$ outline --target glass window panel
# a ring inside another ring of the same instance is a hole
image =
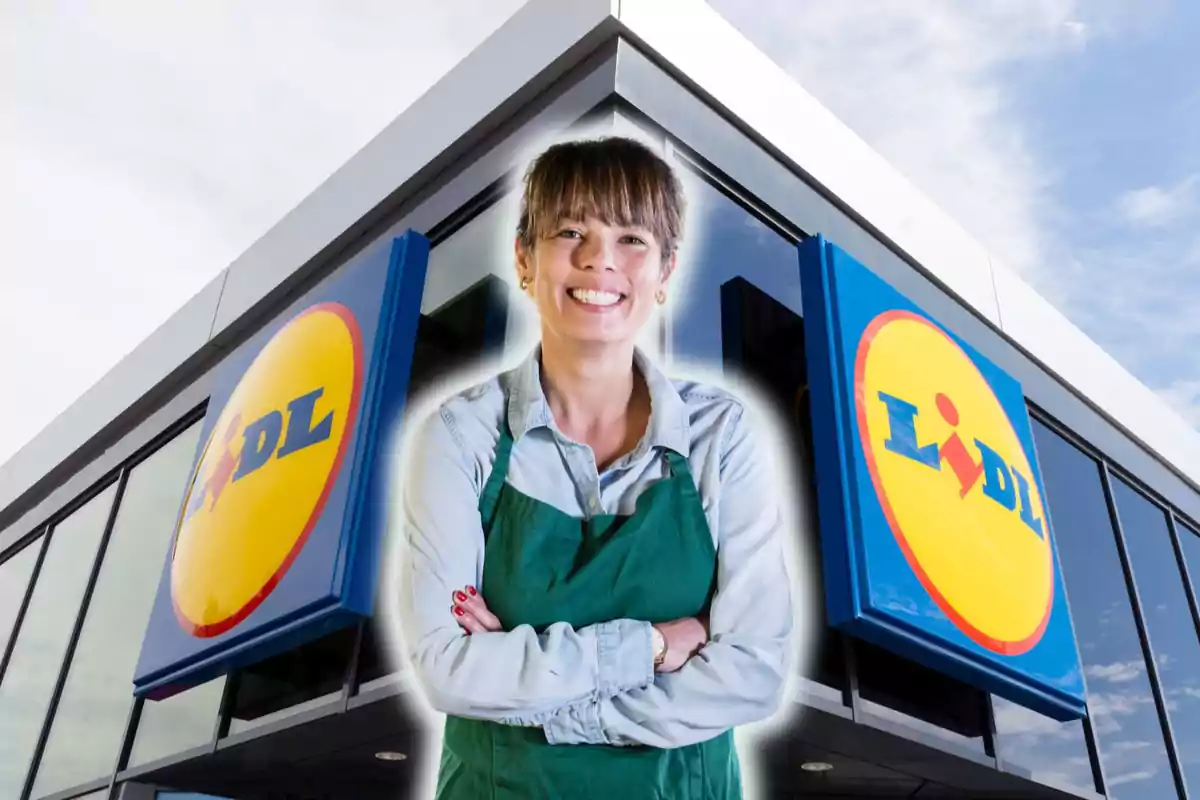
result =
[[[145,628],[152,608],[198,442],[201,425],[195,424],[156,451],[130,473],[55,716],[34,784],[34,796],[57,792],[111,772],[118,754],[132,702],[132,682]]]
[[[28,544],[19,552],[0,565],[0,659],[2,659],[10,639],[16,618],[26,593],[30,576],[36,563],[38,553],[42,546],[42,540],[39,539]]]
[[[33,594],[0,689],[0,797],[19,797],[69,641],[115,494],[115,486],[110,486],[55,527]]]
[[[996,740],[997,754],[1002,761],[1023,767],[1038,781],[1089,792],[1096,789],[1082,721],[1059,722],[999,697],[993,697],[993,709],[997,735]]]
[[[1185,782],[1191,794],[1200,793],[1200,645],[1165,512],[1118,477],[1113,482],[1113,491],[1151,648],[1165,697],[1177,751],[1181,757]]]
[[[1193,597],[1200,602],[1200,534],[1180,523],[1177,527],[1181,547],[1191,584]]]
[[[693,241],[682,251],[676,276],[680,282],[668,302],[672,360],[701,365],[708,369],[728,370],[751,382],[789,428],[792,457],[806,466],[810,479],[814,474],[811,463],[811,425],[807,400],[798,252],[794,244],[779,235],[710,184],[686,171],[681,173],[692,214],[688,229]],[[840,690],[845,682],[844,654],[840,637],[825,625],[824,592],[818,571],[813,573],[811,603],[819,635],[811,662],[802,666],[803,677]],[[815,501],[806,505],[812,516],[802,530],[814,534],[802,544],[808,564],[820,564]],[[809,491],[815,494],[815,485],[810,480]]]
[[[230,734],[237,733],[320,706],[340,695],[346,678],[357,630],[353,627],[344,628],[294,649],[245,668],[238,673],[231,709]]]
[[[739,277],[799,317],[802,313],[799,261],[796,245],[772,230],[708,182],[682,168],[679,173],[691,209],[686,234],[668,296],[670,348],[672,359],[697,363],[719,370],[724,360],[723,342],[727,320],[722,305],[722,286]],[[787,352],[802,360],[804,351],[802,346],[788,345]]]
[[[163,700],[146,701],[143,705],[128,765],[132,767],[152,762],[211,742],[215,729],[226,678],[220,677]]]
[[[524,302],[512,287],[516,195],[510,194],[482,212],[431,249],[409,385],[409,398],[417,398],[443,378],[469,368],[487,358],[499,354],[506,345],[533,346],[525,337],[530,331],[528,314],[510,313],[511,304]],[[369,627],[364,639],[360,665],[359,686],[377,682],[394,672],[395,664],[380,651],[373,627]]]
[[[488,207],[431,249],[422,296],[420,319],[409,394],[419,392],[439,378],[476,363],[482,358],[498,353],[506,342],[523,342],[530,331],[527,314],[509,314],[510,304],[523,302],[513,284],[514,266],[512,250],[516,219],[516,195],[510,194]]]
[[[1034,422],[1035,440],[1046,489],[1047,503],[1060,558],[1083,668],[1089,706],[1111,798],[1175,797],[1175,790],[1140,643],[1097,463],[1038,421]],[[1069,756],[1048,738],[1046,747],[1024,751],[1034,762],[1022,764],[1033,771],[1055,770],[1062,759],[1082,755],[1073,751]]]

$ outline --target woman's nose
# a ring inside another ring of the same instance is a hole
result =
[[[582,247],[577,251],[579,259],[577,264],[579,268],[605,271],[612,271],[616,269],[614,243],[609,241],[607,236],[597,235],[586,238]]]

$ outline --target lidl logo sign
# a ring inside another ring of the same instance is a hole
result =
[[[193,469],[182,494],[173,543],[144,639],[134,683],[134,693],[156,699],[292,647],[368,616],[373,608],[381,541],[385,444],[406,398],[429,245],[423,237],[411,232],[368,249],[316,287],[226,357],[218,369]]]
[[[176,614],[183,628],[196,637],[209,637],[225,632],[247,617],[275,588],[304,545],[322,511],[340,471],[362,394],[362,339],[356,319],[346,306],[336,303],[320,303],[300,313],[272,337],[241,378],[208,437],[189,487],[171,566],[171,591]]]
[[[1083,688],[1068,610],[1066,606],[1024,400],[1019,384],[866,268],[818,237],[801,245],[805,316],[825,579],[831,621],[857,635],[1051,716],[1066,719],[1083,714]]]

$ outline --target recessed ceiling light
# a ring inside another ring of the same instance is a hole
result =
[[[407,758],[406,754],[394,751],[382,751],[375,753],[375,758],[384,761],[390,761],[394,762],[403,761]]]
[[[801,764],[801,769],[810,772],[825,772],[833,769],[833,765],[827,762],[817,762],[805,762]]]

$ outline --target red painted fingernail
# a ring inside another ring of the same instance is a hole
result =
[[[454,613],[459,616],[463,616],[465,613],[463,609],[459,607],[454,607]]]
[[[467,600],[467,596],[463,592],[459,591],[455,593],[455,599],[460,602],[464,602]]]
[[[475,596],[477,593],[474,587],[467,587],[468,591],[470,595]]]

